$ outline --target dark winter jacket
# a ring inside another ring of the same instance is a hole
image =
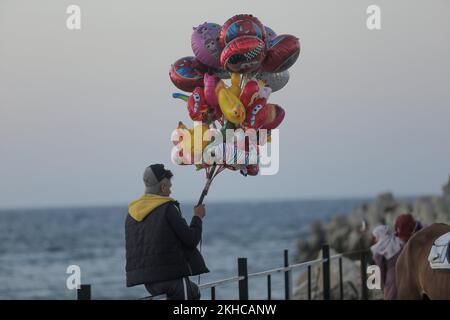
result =
[[[125,225],[126,251],[126,275],[128,287],[143,284],[170,280],[209,272],[200,253],[197,249],[202,233],[202,219],[194,215],[189,226],[182,216],[179,203],[171,198],[147,194],[130,204]]]

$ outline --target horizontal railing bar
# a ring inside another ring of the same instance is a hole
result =
[[[227,284],[227,283],[236,282],[244,279],[244,277],[242,276],[236,276],[229,278],[220,280],[213,282],[203,284],[198,287],[201,289],[207,289],[212,287],[216,287]]]
[[[330,256],[330,260],[338,259],[339,258],[343,257],[343,254],[335,254],[337,255]]]
[[[289,269],[293,269],[298,268],[311,266],[317,264],[324,262],[325,262],[329,259],[315,259],[317,260],[313,260],[300,263],[291,265],[290,264]]]
[[[297,264],[290,265],[287,267],[282,267],[268,270],[249,274],[248,277],[250,278],[260,277],[275,273],[282,272],[286,272],[296,268],[305,267],[316,264],[318,264],[327,260],[328,259],[317,259],[315,260],[309,261]]]
[[[281,272],[285,272],[289,270],[289,268],[287,267],[279,267],[281,268],[277,268],[264,271],[248,274],[248,278],[253,278],[265,276],[267,275],[276,273]]]

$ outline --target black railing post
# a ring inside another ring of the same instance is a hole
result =
[[[87,284],[82,284],[78,290],[77,288],[77,300],[91,300],[91,285]]]
[[[212,288],[211,286],[211,300],[216,300],[215,289],[214,285]]]
[[[245,279],[239,280],[239,300],[247,300],[249,299],[248,290],[248,275],[247,262],[247,258],[238,258],[238,275],[239,277],[243,276],[244,278]]]
[[[323,299],[326,300],[330,300],[330,256],[329,247],[328,245],[324,245],[322,249],[322,257],[324,260],[322,264],[323,270]]]
[[[340,299],[343,300],[343,272],[342,261],[342,257],[339,257],[339,273],[340,295]]]
[[[270,273],[267,277],[268,293],[268,300],[271,300],[271,277]]]
[[[308,300],[311,300],[311,265],[308,265]]]
[[[361,254],[360,258],[361,274],[361,300],[368,300],[368,294],[366,282],[367,269],[366,252],[367,251],[362,251]]]
[[[285,300],[290,300],[290,295],[291,297],[290,290],[290,277],[291,273],[290,270],[288,270],[284,272],[285,291]],[[289,267],[289,258],[288,251],[286,248],[284,251],[284,266],[285,268]]]

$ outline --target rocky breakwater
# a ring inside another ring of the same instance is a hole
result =
[[[335,215],[328,224],[317,220],[310,227],[310,234],[305,238],[298,240],[297,247],[297,262],[313,260],[321,257],[321,249],[324,244],[329,244],[331,249],[331,255],[338,253],[362,250],[370,247],[372,237],[371,232],[376,225],[385,224],[393,226],[397,216],[403,213],[410,213],[425,226],[437,222],[450,224],[450,178],[448,183],[442,187],[442,196],[421,196],[413,199],[397,198],[391,193],[385,193],[378,195],[374,201],[360,204],[350,213]],[[360,270],[358,254],[350,254],[345,256],[343,260],[344,299],[357,299],[360,295]],[[321,266],[312,268],[312,298],[320,298],[322,294],[322,275]],[[294,290],[295,298],[300,299],[307,299],[307,272],[302,272],[297,279]],[[339,278],[337,260],[331,264],[331,298],[339,298]],[[369,298],[376,299],[381,297],[377,290],[370,290]]]

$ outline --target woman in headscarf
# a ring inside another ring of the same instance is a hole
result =
[[[404,244],[404,242],[396,236],[390,227],[386,225],[380,225],[375,228],[372,233],[373,235],[375,244],[370,248],[375,262],[380,268],[381,276],[381,283],[383,290],[385,300],[395,300],[397,294],[395,274],[395,266],[398,257]]]
[[[395,233],[397,237],[404,241],[406,243],[413,234],[423,228],[423,227],[420,222],[415,220],[413,216],[410,214],[400,214],[395,221]]]

